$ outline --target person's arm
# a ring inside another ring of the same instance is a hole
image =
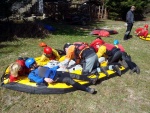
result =
[[[66,54],[65,59],[65,60],[60,63],[59,66],[63,68],[66,68],[68,65],[71,59],[72,60],[74,57],[74,53],[75,47],[76,46],[73,45],[69,46],[69,47]]]
[[[47,58],[43,53],[40,59],[40,62],[43,62],[49,60],[49,58]]]
[[[53,83],[54,81],[50,78],[44,78],[44,81],[48,83]]]
[[[56,58],[56,60],[59,60],[60,58],[60,56],[58,52],[56,51],[58,50],[52,49],[52,51]]]
[[[133,23],[132,16],[133,18],[133,15],[131,11],[128,11],[126,17],[127,24],[128,23]]]
[[[106,52],[106,47],[104,46],[100,46],[97,53],[96,53],[98,57],[99,58],[103,56]]]

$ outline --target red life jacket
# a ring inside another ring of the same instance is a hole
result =
[[[25,66],[25,61],[23,60],[16,60],[17,63],[20,64],[22,69],[18,72],[18,74],[19,76],[24,75],[29,73],[29,69]]]
[[[116,47],[112,44],[106,43],[102,45],[106,47],[106,53],[109,57],[110,56],[112,55],[112,51],[113,49],[117,49],[117,47]]]
[[[125,50],[121,44],[119,44],[118,43],[117,48],[119,48],[121,52],[125,52]]]
[[[52,60],[56,60],[56,56],[52,53],[51,57],[48,59]]]
[[[73,45],[75,45],[75,54],[77,58],[81,58],[81,55],[83,51],[87,48],[89,48],[88,44],[84,42],[74,42]]]

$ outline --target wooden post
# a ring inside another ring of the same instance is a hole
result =
[[[104,14],[103,10],[104,12],[104,4],[102,5],[101,14],[101,19],[103,19]]]
[[[107,19],[108,18],[107,9],[105,6],[104,13],[104,19]]]
[[[98,20],[100,20],[100,10],[101,6],[99,6],[98,11]]]

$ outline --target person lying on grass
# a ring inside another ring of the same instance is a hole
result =
[[[97,78],[93,79],[91,79],[86,76],[74,74],[68,73],[70,72],[61,71],[57,70],[59,69],[59,66],[54,66],[56,67],[51,68],[40,66],[38,66],[34,59],[35,58],[28,58],[25,62],[26,66],[30,69],[30,74],[29,72],[28,78],[32,81],[36,82],[38,84],[43,83],[47,82],[45,83],[50,83],[50,84],[59,82],[61,83],[65,83],[69,85],[72,85],[74,88],[88,92],[92,94],[96,91],[94,90],[96,89],[92,88],[82,85],[79,83],[73,80],[74,79],[82,80],[87,81],[88,81],[93,84],[95,84],[97,80]]]

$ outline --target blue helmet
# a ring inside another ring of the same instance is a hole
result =
[[[35,62],[34,58],[28,58],[25,62],[25,64],[28,68],[32,67],[30,66],[35,63]]]
[[[118,45],[119,43],[119,41],[118,40],[114,40],[114,45]]]

